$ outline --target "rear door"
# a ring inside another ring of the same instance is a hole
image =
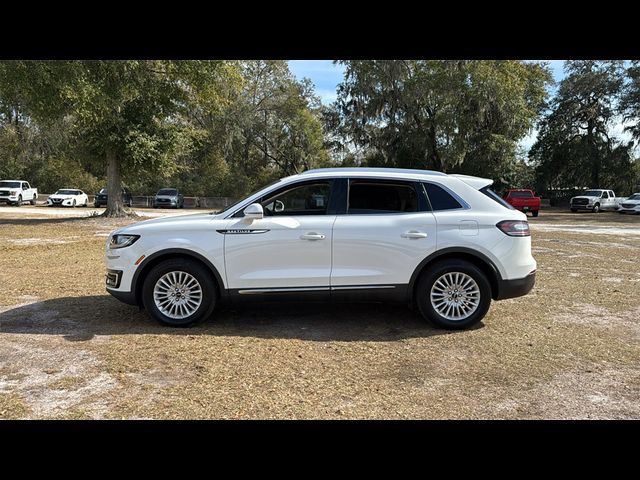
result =
[[[364,289],[399,289],[407,285],[417,265],[436,248],[436,223],[420,184],[412,181],[367,179],[354,179],[348,180],[348,189],[344,213],[337,216],[333,230],[333,265],[331,275],[331,291]]]

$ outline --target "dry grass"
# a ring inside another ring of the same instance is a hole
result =
[[[425,327],[416,314],[403,307],[372,305],[323,306],[311,305],[284,305],[237,309],[224,306],[211,321],[185,331],[156,325],[147,315],[106,295],[103,288],[105,232],[130,221],[42,219],[13,220],[1,215],[0,255],[0,418],[636,418],[640,417],[640,272],[638,265],[640,238],[535,230],[535,223],[578,223],[640,228],[640,216],[543,214],[532,222],[534,253],[540,265],[536,289],[526,297],[495,303],[478,329],[452,333]],[[59,242],[26,241],[9,243],[8,239],[53,239]]]

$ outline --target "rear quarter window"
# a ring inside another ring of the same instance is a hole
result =
[[[425,182],[423,185],[430,203],[433,211],[460,209],[464,206],[452,195],[439,185]]]
[[[515,209],[512,205],[507,202],[487,186],[479,190],[482,193],[493,200],[497,203],[509,209]]]

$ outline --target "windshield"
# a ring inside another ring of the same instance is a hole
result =
[[[221,212],[212,212],[211,215],[225,215],[229,213],[239,205],[245,201],[249,198],[255,195],[261,191],[267,189],[281,181],[281,178],[257,190],[246,196],[240,200],[227,207]]]
[[[177,195],[177,190],[175,189],[162,189],[157,192],[157,195],[160,195],[173,196]]]
[[[640,194],[635,194],[631,195],[631,196],[626,199],[628,200],[640,200]]]
[[[99,192],[99,194],[106,194],[108,193],[106,188],[102,188]]]
[[[61,195],[79,195],[80,193],[79,191],[75,190],[62,189],[57,191],[56,194]]]
[[[533,196],[531,192],[529,191],[513,191],[509,193],[512,198],[532,198]]]
[[[7,181],[3,181],[1,182],[0,183],[0,188],[20,188],[20,182],[13,182]]]
[[[583,193],[579,195],[584,196],[600,197],[602,193],[601,191],[595,190],[588,190]]]

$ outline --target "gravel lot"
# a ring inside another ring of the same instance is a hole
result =
[[[535,290],[526,297],[494,303],[481,326],[460,333],[436,330],[422,323],[417,314],[402,306],[374,305],[278,305],[237,309],[225,306],[212,320],[188,330],[161,327],[136,308],[121,304],[104,292],[104,239],[111,229],[132,221],[48,216],[38,207],[0,209],[0,418],[520,418],[617,418],[640,418],[640,217],[612,213],[580,214],[543,210],[539,218],[531,218],[534,254],[540,266]]]

